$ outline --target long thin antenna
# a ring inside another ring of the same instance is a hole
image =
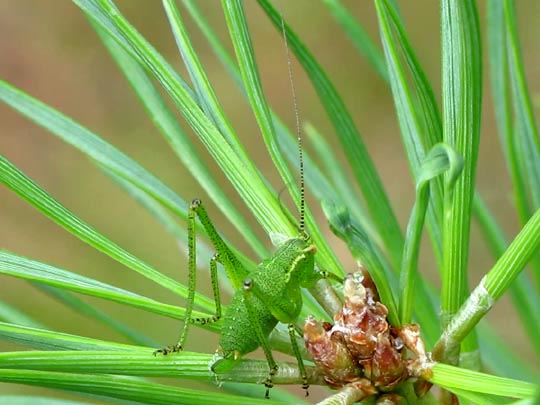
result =
[[[285,47],[287,60],[288,73],[293,103],[293,107],[295,115],[296,132],[298,147],[300,182],[300,210],[299,227],[300,233],[305,233],[305,190],[304,167],[302,141],[302,137],[299,112],[296,94],[293,77],[292,65],[288,43],[284,19],[282,14],[280,12],[282,33]]]

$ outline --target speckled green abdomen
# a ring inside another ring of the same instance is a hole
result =
[[[227,311],[224,318],[220,341],[220,347],[225,357],[230,353],[237,352],[242,355],[253,351],[258,348],[261,344],[258,339],[253,325],[243,302],[244,298],[242,292],[240,291],[235,294],[231,303],[231,307],[237,308],[237,311]],[[258,315],[258,320],[262,328],[265,335],[267,337],[279,321],[272,315],[267,306],[256,297],[252,297],[255,309]]]

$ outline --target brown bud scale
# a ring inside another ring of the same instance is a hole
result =
[[[342,309],[334,317],[334,324],[316,321],[312,316],[306,320],[304,327],[304,338],[307,350],[323,374],[326,382],[333,388],[345,387],[358,389],[365,397],[376,394],[391,393],[400,383],[410,378],[420,378],[425,371],[420,369],[430,363],[417,325],[405,325],[400,328],[392,327],[387,320],[388,310],[379,300],[379,296],[374,284],[367,272],[364,270],[346,277],[343,288],[344,302]],[[414,360],[407,359],[405,349],[409,349],[417,358]],[[385,394],[386,402],[394,395]]]

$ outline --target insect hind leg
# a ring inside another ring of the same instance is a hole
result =
[[[188,215],[188,254],[189,258],[188,263],[189,272],[188,285],[188,294],[184,318],[183,328],[178,342],[174,345],[154,351],[154,355],[161,354],[166,355],[173,352],[178,352],[182,351],[187,337],[189,326],[192,322],[202,325],[216,321],[221,318],[221,305],[219,291],[219,286],[217,272],[217,262],[223,263],[228,273],[243,275],[247,274],[247,271],[238,260],[227,246],[214,227],[203,206],[201,200],[195,198],[190,205]],[[216,307],[216,312],[214,316],[203,318],[191,318],[196,290],[196,217],[198,217],[206,232],[217,252],[212,258],[210,262],[211,277]]]

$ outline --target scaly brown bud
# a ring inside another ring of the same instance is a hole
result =
[[[318,321],[309,316],[304,325],[304,338],[307,350],[310,354],[314,361],[324,373],[324,377],[328,384],[337,388],[342,386],[356,379],[361,375],[362,371],[354,360],[343,341],[337,337],[332,337],[330,331],[331,325],[327,323]]]
[[[352,387],[358,391],[361,392],[363,397],[358,399],[359,401],[377,393],[377,390],[373,386],[369,380],[365,378],[360,378],[347,385],[351,387]]]
[[[345,300],[342,311],[335,315],[335,323],[333,331],[341,333],[349,349],[354,357],[360,361],[371,358],[376,348],[378,335],[388,330],[388,323],[386,319],[388,312],[385,306],[379,302],[375,301],[371,290],[363,287],[361,273],[355,273],[354,275],[350,275],[346,278],[343,289]]]
[[[380,301],[378,291],[374,282],[366,268],[362,265],[359,265],[359,272],[355,273],[356,274],[361,273],[362,278],[361,281],[362,285],[368,290],[370,290],[372,294],[375,301]]]
[[[411,350],[416,356],[420,358],[427,359],[428,357],[426,352],[424,343],[420,336],[420,329],[418,325],[414,324],[408,324],[403,326],[400,328],[392,328],[392,332],[402,340],[409,350]]]
[[[430,354],[425,352],[425,348],[417,325],[405,325],[399,328],[390,326],[387,319],[388,309],[380,302],[374,283],[363,268],[362,271],[346,277],[343,288],[344,302],[342,309],[334,317],[335,325],[324,322],[319,322],[309,317],[304,326],[304,338],[307,350],[322,371],[328,384],[336,388],[343,387],[342,393],[354,394],[360,400],[374,394],[384,394],[379,399],[381,404],[400,404],[405,400],[397,395],[385,395],[392,393],[400,383],[410,378],[418,378],[425,384],[417,386],[424,394],[432,385],[422,380],[430,377],[432,364]],[[418,357],[414,360],[405,358],[405,348],[409,349]]]
[[[400,382],[407,378],[407,370],[400,351],[398,351],[392,338],[387,334],[381,334],[378,338],[377,347],[372,359],[371,370],[371,380],[375,387],[383,391],[390,391]]]
[[[390,394],[386,394],[382,395],[377,399],[376,404],[377,405],[403,405],[407,404],[407,403],[406,399],[399,395],[394,393]]]

